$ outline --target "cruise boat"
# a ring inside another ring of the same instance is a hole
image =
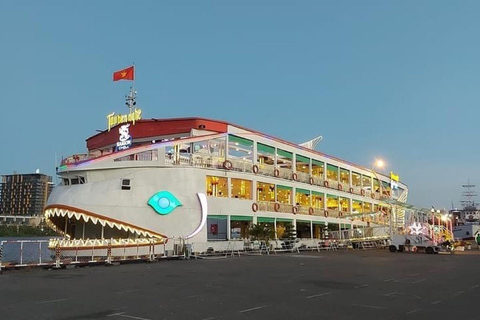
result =
[[[282,140],[261,132],[228,122],[202,118],[140,119],[142,111],[136,110],[127,115],[108,115],[108,129],[92,136],[86,140],[87,153],[64,158],[56,171],[61,183],[53,189],[44,212],[47,224],[65,238],[51,242],[50,247],[65,251],[109,248],[113,255],[128,255],[126,249],[146,252],[153,249],[160,252],[179,239],[195,246],[195,250],[218,249],[233,241],[249,238],[249,229],[254,224],[265,224],[275,231],[274,239],[280,239],[288,224],[294,227],[298,238],[314,244],[328,236],[342,239],[342,233],[364,227],[387,226],[393,203],[406,203],[409,188],[393,174],[385,175],[368,168],[316,151],[309,147]]]

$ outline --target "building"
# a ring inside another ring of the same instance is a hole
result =
[[[30,224],[39,225],[43,218],[42,215],[48,197],[53,187],[52,181],[52,177],[47,175],[38,173],[28,174],[14,174],[10,175],[2,175],[0,190],[0,224]]]

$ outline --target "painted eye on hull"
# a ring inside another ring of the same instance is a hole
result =
[[[182,205],[178,199],[174,195],[167,191],[160,191],[154,195],[148,200],[148,204],[158,213],[162,215],[167,215],[173,211],[177,207]]]

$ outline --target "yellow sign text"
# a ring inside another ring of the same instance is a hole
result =
[[[128,114],[123,114],[125,115],[112,113],[108,115],[107,114],[108,132],[114,126],[118,124],[123,123],[132,122],[134,125],[136,121],[141,119],[141,115],[142,113],[141,109],[136,108]]]

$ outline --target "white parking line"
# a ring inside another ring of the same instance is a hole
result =
[[[384,296],[389,296],[399,293],[397,292],[391,292],[387,294],[384,294]]]
[[[331,294],[333,292],[329,292],[325,293],[319,294],[308,296],[305,298],[308,299],[318,297],[319,297]]]
[[[393,281],[396,279],[394,278],[389,278],[391,279],[386,279],[382,281],[387,282]]]
[[[352,304],[352,306],[363,307],[367,308],[380,309],[387,309],[384,307],[374,306],[370,305],[356,304]]]
[[[117,312],[119,313],[115,313],[107,315],[107,317],[116,316],[118,316],[123,314],[126,312]]]
[[[117,316],[133,319],[140,320],[152,320],[150,319],[144,318],[132,316],[127,315],[123,314],[121,314]]]
[[[478,283],[477,285],[472,286],[470,289],[474,289],[479,287]]]
[[[41,304],[52,303],[64,301],[68,300],[68,298],[66,298],[64,299],[49,300],[47,301],[39,301],[34,304]]]
[[[427,280],[425,279],[422,279],[412,282],[412,284],[416,284]]]
[[[363,285],[355,286],[355,288],[362,288],[367,287],[371,284],[365,284]]]
[[[406,313],[408,316],[408,314],[412,314],[416,312],[421,311],[421,309],[415,309]]]
[[[433,305],[437,304],[441,302],[441,300],[438,300],[431,303]]]
[[[465,292],[464,291],[460,291],[454,294],[456,296],[461,294]]]
[[[265,306],[261,306],[253,308],[252,308],[240,311],[238,312],[243,313],[256,310],[261,309],[267,307]]]

